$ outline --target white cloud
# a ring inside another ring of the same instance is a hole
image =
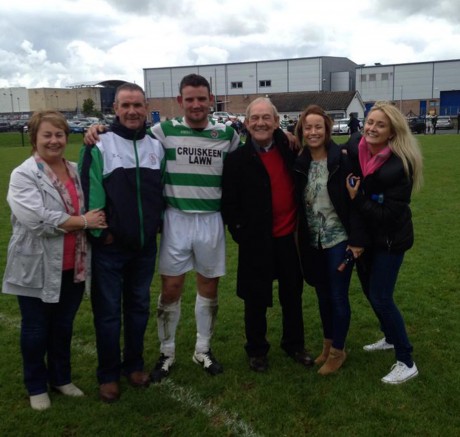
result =
[[[359,64],[416,62],[460,58],[460,19],[455,2],[444,0],[435,1],[429,0],[362,0],[351,5],[339,0],[329,0],[318,2],[299,2],[295,0],[209,0],[202,2],[191,0],[43,0],[24,0],[14,3],[7,0],[0,0],[0,4],[8,2],[8,8],[3,7],[0,19],[0,87],[19,86],[35,87],[44,86],[65,86],[73,83],[109,79],[123,79],[143,84],[143,68],[290,58],[294,57],[337,56],[347,57]]]
[[[227,62],[229,55],[228,51],[224,49],[210,46],[201,46],[193,49],[193,53],[195,53],[197,57],[196,60],[196,64],[206,64],[225,63]]]

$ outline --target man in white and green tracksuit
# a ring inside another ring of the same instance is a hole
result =
[[[239,136],[231,127],[209,120],[209,107],[214,104],[208,81],[202,76],[191,74],[183,78],[180,85],[180,94],[177,99],[185,116],[155,125],[151,132],[165,147],[164,192],[167,207],[165,211],[159,258],[159,269],[162,279],[162,287],[159,299],[157,317],[160,346],[160,357],[151,374],[152,382],[159,382],[168,375],[175,358],[175,335],[181,312],[181,300],[186,272],[195,269],[196,275],[197,293],[195,311],[197,335],[193,360],[213,376],[224,370],[211,352],[210,343],[218,305],[217,291],[219,278],[225,274],[225,233],[220,211],[223,162],[227,154],[237,148],[240,143]]]

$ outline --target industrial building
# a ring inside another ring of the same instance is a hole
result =
[[[295,117],[307,104],[316,103],[321,105],[335,118],[345,118],[353,111],[360,117],[364,116],[367,110],[376,100],[391,100],[407,115],[419,115],[432,114],[456,116],[460,111],[460,60],[450,60],[416,63],[359,65],[345,57],[317,57],[232,63],[156,68],[144,68],[144,87],[151,110],[160,114],[162,119],[178,115],[179,111],[176,98],[181,77],[191,73],[197,73],[207,78],[216,97],[215,111],[225,111],[243,114],[249,102],[258,96],[270,96],[280,112]],[[107,81],[79,84],[65,88],[46,88],[28,89],[23,87],[0,88],[0,118],[27,118],[34,111],[42,109],[56,109],[66,113],[78,115],[85,99],[92,98],[96,108],[105,114],[111,112],[116,87],[125,81],[107,80]]]
[[[372,66],[358,65],[356,71],[356,88],[368,108],[376,100],[388,100],[396,102],[404,114],[412,113],[418,115],[432,114],[456,116],[460,111],[460,60],[447,60],[443,61],[387,65],[376,64]]]
[[[358,65],[347,58],[337,57],[317,57],[264,61],[158,68],[144,68],[144,87],[153,107],[165,116],[174,116],[177,112],[176,97],[180,80],[184,75],[192,73],[201,74],[209,80],[217,101],[215,110],[239,113],[244,111],[247,105],[253,98],[266,95],[277,101],[288,103],[288,99],[279,99],[275,96],[288,93],[293,96],[308,92],[318,92],[318,104],[326,99],[320,93],[333,93],[351,91],[357,91],[367,110],[376,100],[387,100],[394,101],[405,115],[419,115],[432,114],[456,116],[460,109],[460,60],[451,60],[428,62],[384,65],[377,63],[370,65]],[[343,108],[335,107],[333,103],[327,110],[337,117],[347,117],[350,113],[343,113]],[[280,113],[292,113],[288,106],[277,106]],[[311,103],[311,99],[307,99],[304,104]],[[358,112],[359,117],[364,115]]]
[[[69,116],[73,115],[77,116],[82,113],[83,104],[85,100],[90,99],[94,102],[95,109],[103,113],[110,113],[112,110],[116,87],[117,87],[126,81],[117,80],[105,80],[107,81],[89,82],[81,84],[77,84],[64,88],[33,88],[29,89],[22,87],[0,88],[0,117],[11,119],[25,119],[29,118],[30,114],[38,110],[58,110]]]
[[[343,57],[315,57],[306,58],[205,65],[194,65],[182,67],[150,68],[144,69],[144,84],[146,93],[154,109],[158,110],[162,115],[170,117],[177,114],[177,105],[175,101],[178,91],[179,84],[183,76],[193,73],[199,74],[207,78],[210,83],[212,92],[216,98],[215,111],[227,111],[235,113],[244,113],[248,103],[256,97],[265,96],[273,97],[278,94],[321,93],[350,92],[355,90],[356,64],[347,58]],[[276,106],[281,114],[296,115],[302,111],[305,106],[298,108]],[[348,115],[344,111],[333,104],[330,108],[324,108],[337,114],[338,119]],[[358,107],[353,106],[353,112],[357,112],[361,118],[364,112],[364,106]]]

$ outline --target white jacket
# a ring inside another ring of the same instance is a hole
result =
[[[8,246],[7,263],[5,270],[2,289],[3,293],[40,298],[43,302],[54,303],[59,301],[62,275],[64,240],[65,231],[58,227],[70,217],[66,212],[62,198],[49,179],[43,172],[38,169],[35,159],[31,156],[13,171],[10,178],[7,200],[11,209],[12,235]]]

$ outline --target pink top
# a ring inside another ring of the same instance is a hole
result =
[[[64,241],[63,264],[63,270],[70,270],[74,269],[75,265],[75,258],[76,236],[74,232],[70,232],[64,235]],[[77,193],[76,188],[71,178],[64,184],[71,198],[73,206],[75,211],[79,211],[79,206],[78,197]]]

